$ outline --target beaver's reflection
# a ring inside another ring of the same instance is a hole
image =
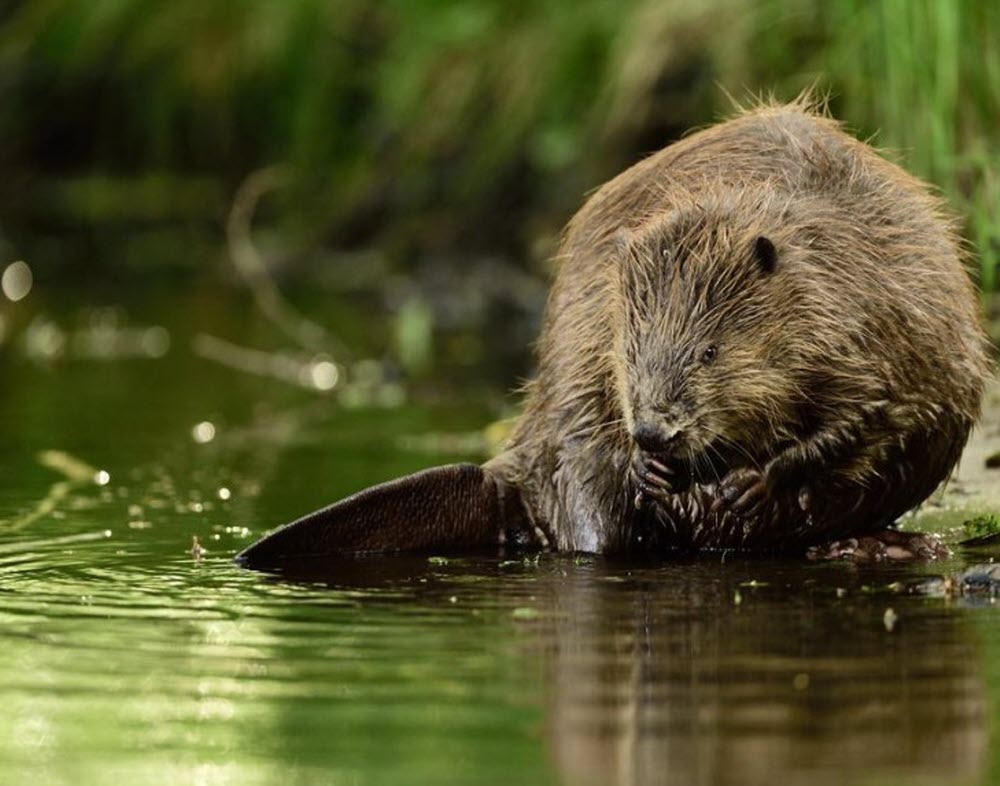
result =
[[[616,580],[573,572],[551,586],[552,622],[544,626],[542,644],[548,648],[550,699],[548,733],[555,761],[568,784],[733,784],[890,782],[931,777],[936,782],[968,782],[981,772],[988,743],[984,689],[976,646],[959,611],[914,598],[866,595],[857,588],[839,598],[833,587],[804,589],[800,573],[797,588],[739,586],[752,574],[688,566],[671,574]],[[890,633],[885,609],[891,605],[898,617]]]

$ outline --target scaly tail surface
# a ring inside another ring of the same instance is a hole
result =
[[[457,464],[433,468],[365,489],[341,501],[303,517],[270,533],[237,555],[236,560],[242,566],[253,569],[267,569],[305,560],[346,554],[434,549],[456,550],[499,545],[505,541],[511,527],[518,528],[519,499],[505,485],[481,467],[473,464]]]

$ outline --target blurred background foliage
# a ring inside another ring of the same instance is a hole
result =
[[[739,100],[767,92],[785,99],[812,85],[831,93],[831,110],[860,134],[896,151],[909,168],[935,182],[965,219],[985,288],[994,288],[1000,244],[1000,3],[962,0],[382,0],[31,0],[7,5],[0,34],[0,250],[6,258],[34,257],[36,277],[59,283],[95,274],[188,276],[216,264],[227,213],[242,181],[262,167],[282,164],[281,186],[265,196],[253,222],[266,235],[267,265],[286,279],[313,280],[332,256],[367,250],[354,264],[370,264],[376,277],[415,271],[430,258],[458,270],[472,259],[503,259],[522,271],[543,272],[562,225],[591,189],[643,155],[731,110],[727,91]]]

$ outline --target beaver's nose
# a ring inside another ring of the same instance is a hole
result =
[[[678,439],[682,434],[682,429],[674,427],[666,428],[649,421],[637,421],[632,431],[633,438],[642,450],[651,453],[659,453],[666,452]]]

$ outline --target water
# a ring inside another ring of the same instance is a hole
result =
[[[401,407],[345,406],[332,397],[199,358],[190,348],[201,330],[260,347],[268,330],[239,308],[178,299],[129,308],[134,321],[167,326],[171,346],[165,357],[99,359],[69,348],[63,360],[30,362],[18,337],[0,348],[0,707],[0,783],[22,784],[701,784],[980,784],[1000,779],[992,735],[1000,698],[1000,619],[990,598],[959,596],[922,581],[991,557],[961,552],[946,564],[877,568],[745,559],[644,562],[551,556],[505,559],[502,555],[391,557],[341,561],[309,574],[266,576],[237,569],[231,556],[267,529],[361,487],[435,463],[481,458],[480,427],[502,413],[497,392],[445,380]]]

